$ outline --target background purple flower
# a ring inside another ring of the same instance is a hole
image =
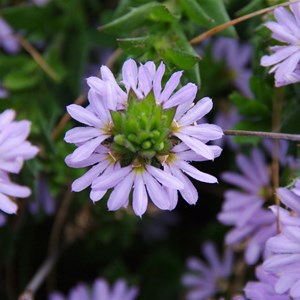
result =
[[[300,24],[300,3],[290,4],[290,10],[283,7],[276,8],[274,11],[274,15],[277,21],[269,21],[264,25],[272,31],[272,37],[282,43],[287,44],[284,45],[269,47],[274,54],[262,56],[261,61],[261,65],[266,67],[273,66],[269,72],[271,73],[275,72],[275,86],[278,87],[295,83],[300,81],[300,70],[299,66],[300,56],[300,48],[299,44],[300,38],[299,34]]]
[[[13,30],[9,24],[2,18],[0,18],[0,46],[7,52],[11,54],[15,54],[20,51],[20,46],[18,42],[16,37],[13,35],[15,34]]]
[[[227,285],[225,283],[224,286],[218,284],[222,282],[226,281],[231,274],[232,270],[233,258],[233,252],[227,247],[223,260],[219,257],[218,252],[214,243],[210,242],[206,242],[203,246],[202,252],[206,259],[208,264],[195,257],[191,257],[187,260],[187,264],[188,272],[182,278],[182,284],[189,290],[186,296],[186,300],[204,300],[208,299],[218,293],[226,292],[222,288]]]
[[[48,215],[53,215],[55,211],[56,205],[56,201],[52,195],[51,194],[45,177],[44,176],[40,176],[37,183],[37,190],[36,194],[34,198],[29,204],[29,210],[32,214],[36,214],[37,213],[41,210],[47,214]]]
[[[251,76],[252,72],[248,65],[250,63],[252,52],[251,46],[248,44],[240,44],[238,40],[236,39],[224,37],[218,37],[214,43],[213,48],[213,56],[216,60],[220,61],[220,60],[224,61],[226,66],[229,78],[231,79],[237,89],[245,96],[251,98],[253,95],[250,89],[249,84],[249,80]]]
[[[260,256],[264,251],[264,245],[266,240],[270,237],[276,234],[276,219],[269,210],[263,207],[265,203],[271,195],[272,187],[271,189],[268,167],[261,151],[255,148],[251,153],[251,159],[243,155],[238,155],[236,161],[237,165],[242,172],[242,174],[234,172],[223,172],[222,179],[227,182],[237,186],[240,190],[235,190],[231,189],[225,192],[225,200],[221,211],[217,217],[222,224],[235,226],[227,234],[225,240],[227,245],[235,245],[247,239],[247,243],[245,253],[245,259],[248,264],[252,264],[256,263]]]
[[[269,239],[266,244],[266,247],[270,253],[263,265],[265,271],[270,272],[278,278],[275,284],[275,291],[279,294],[287,293],[294,299],[300,299],[300,241],[299,237],[300,231],[300,197],[297,193],[299,192],[299,183],[298,181],[295,189],[296,193],[292,190],[289,190],[285,188],[279,188],[277,192],[282,203],[287,206],[288,210],[274,206],[270,207],[276,216],[279,215],[281,226],[281,232],[277,235]]]
[[[48,300],[132,300],[136,299],[138,292],[138,288],[134,287],[129,288],[124,279],[120,279],[115,282],[110,289],[108,282],[104,279],[100,278],[95,280],[91,289],[85,284],[79,284],[70,290],[68,297],[64,297],[61,293],[54,292],[49,296]]]
[[[0,114],[0,188],[0,209],[9,214],[16,213],[18,204],[9,197],[16,197],[25,198],[29,196],[31,192],[28,187],[17,185],[10,180],[8,173],[18,174],[21,170],[24,161],[33,158],[39,150],[26,140],[29,134],[31,125],[29,121],[14,121],[15,113],[13,110],[7,110]]]
[[[277,279],[274,275],[264,271],[262,267],[263,266],[260,266],[256,268],[256,276],[259,281],[253,282],[255,281],[252,281],[248,282],[244,289],[247,299],[252,300],[256,300],[260,299],[265,300],[288,300],[290,299],[289,295],[285,293],[280,295],[275,292],[274,287],[275,283]]]

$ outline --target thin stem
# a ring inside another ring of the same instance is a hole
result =
[[[20,296],[18,299],[21,300],[32,300],[34,299],[34,295],[37,290],[55,264],[58,258],[60,253],[59,251],[55,251],[47,258],[38,270],[29,283],[26,287],[24,291]]]
[[[229,21],[213,28],[201,34],[194,38],[189,42],[193,45],[194,45],[199,43],[205,39],[216,34],[221,31],[229,27],[237,24],[257,16],[260,15],[270,12],[279,7],[287,6],[293,3],[295,3],[300,2],[300,0],[293,0],[295,1],[290,1],[277,5],[263,9],[254,12],[235,19]]]
[[[223,131],[225,135],[234,136],[252,136],[270,139],[281,140],[281,139],[285,140],[296,141],[300,141],[300,135],[296,134],[279,133],[273,132],[250,131],[239,130],[223,130]]]
[[[56,215],[52,228],[49,240],[48,251],[49,256],[50,256],[57,251],[62,232],[64,230],[62,230],[68,215],[71,202],[74,197],[74,193],[72,193],[70,187],[68,187],[68,188],[64,195]],[[53,279],[53,274],[54,274],[53,270],[49,270],[49,274],[47,282],[47,286],[51,288],[53,284],[54,280]]]
[[[20,35],[16,35],[16,37],[19,43],[32,57],[41,68],[42,69],[44,70],[47,75],[55,81],[58,81],[58,77],[56,73],[47,63],[42,56],[24,37]]]

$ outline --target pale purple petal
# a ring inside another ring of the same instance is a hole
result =
[[[16,213],[18,208],[16,203],[11,200],[11,199],[4,195],[5,194],[0,193],[0,210],[8,214],[14,214]]]
[[[103,124],[100,119],[96,117],[93,113],[82,107],[76,104],[72,104],[68,106],[67,105],[67,110],[71,117],[81,123],[98,128],[100,128],[102,125]]]
[[[118,184],[121,180],[125,178],[124,182],[125,180],[126,182],[126,175],[127,177],[130,172],[132,172],[132,167],[130,166],[126,166],[128,167],[121,168],[111,173],[102,175],[95,179],[92,184],[92,189],[101,190],[106,190],[113,187]]]
[[[166,192],[163,188],[148,172],[144,172],[143,174],[143,178],[146,185],[147,191],[153,203],[159,208],[165,210],[170,208],[170,202]]]
[[[177,166],[181,168],[185,173],[194,178],[200,181],[208,183],[216,183],[218,182],[216,178],[213,176],[206,173],[200,171],[194,167],[183,161],[178,161],[177,164]]]
[[[89,141],[78,147],[72,154],[70,158],[72,161],[73,162],[79,162],[85,160],[90,157],[95,150],[103,141],[109,137],[108,135],[102,135]]]
[[[102,132],[100,129],[92,127],[76,127],[66,132],[64,139],[67,143],[80,143],[85,142],[102,134]]]
[[[174,91],[178,85],[183,72],[182,71],[178,71],[178,72],[173,73],[169,80],[167,82],[164,89],[161,94],[159,99],[155,99],[159,101],[157,102],[163,103],[167,100],[168,100],[171,95]]]
[[[177,106],[186,102],[188,103],[192,102],[195,98],[197,93],[197,87],[195,84],[189,83],[177,91],[174,95],[167,100],[165,100],[163,104],[163,108],[166,109]]]
[[[148,198],[146,190],[143,179],[141,174],[138,174],[135,176],[134,183],[133,199],[132,206],[134,211],[136,215],[141,217],[145,212],[147,208],[148,204]]]
[[[205,158],[209,160],[213,160],[214,158],[214,154],[210,147],[205,144],[196,138],[190,137],[187,135],[179,133],[181,132],[177,132],[173,134],[178,137],[180,139],[195,152]]]
[[[149,165],[147,167],[147,171],[158,181],[163,185],[167,187],[172,189],[176,189],[180,190],[184,188],[184,184],[178,179],[170,174],[167,173],[162,170],[159,169]]]
[[[207,97],[205,97],[198,101],[196,105],[189,110],[185,115],[178,120],[178,122],[180,126],[189,125],[195,122],[196,122],[209,112],[212,108],[213,104],[211,99]]]
[[[115,186],[109,198],[107,203],[108,209],[114,211],[119,209],[122,207],[126,206],[128,201],[129,195],[130,192],[134,181],[134,173],[130,172],[120,183]]]

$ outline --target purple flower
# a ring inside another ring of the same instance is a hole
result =
[[[15,112],[12,110],[7,110],[0,114],[0,209],[9,214],[16,213],[17,209],[17,205],[10,197],[16,197],[25,198],[29,196],[31,192],[28,187],[18,185],[10,181],[8,173],[18,174],[22,167],[24,161],[32,158],[38,153],[38,148],[30,144],[26,139],[28,137],[31,125],[29,121],[13,121],[15,117]]]
[[[4,213],[0,212],[0,227],[4,226],[5,225],[7,221],[7,217]]]
[[[265,270],[277,276],[275,287],[276,293],[281,294],[287,293],[294,299],[300,299],[300,241],[299,237],[300,229],[300,202],[299,189],[300,185],[298,180],[295,187],[291,190],[284,188],[279,188],[277,192],[281,202],[289,208],[289,210],[272,206],[271,208],[275,215],[277,215],[279,209],[279,214],[281,225],[281,232],[267,241],[266,246],[270,254],[263,264]]]
[[[108,282],[104,279],[96,279],[93,285],[91,291],[88,286],[84,284],[79,284],[69,291],[68,297],[64,297],[61,293],[55,292],[49,296],[48,300],[132,300],[136,299],[138,292],[138,288],[134,287],[129,288],[126,282],[122,279],[117,280],[114,284],[110,290]]]
[[[8,96],[8,91],[2,87],[2,85],[0,82],[0,99],[7,98]]]
[[[169,154],[161,158],[164,171],[174,176],[184,183],[184,188],[179,191],[183,198],[185,200],[190,204],[195,204],[198,199],[198,193],[196,189],[190,180],[185,174],[190,176],[199,181],[209,183],[216,183],[217,179],[213,176],[206,173],[202,172],[189,164],[188,165],[188,161],[205,161],[206,158],[198,154],[192,150],[184,143],[180,143],[171,149]],[[175,208],[178,200],[178,196],[177,191],[173,189],[167,188],[171,201],[171,209]],[[219,156],[221,154],[221,150],[218,146],[208,145],[209,149],[213,152],[214,158]]]
[[[55,211],[55,207],[56,205],[54,197],[51,194],[45,177],[41,176],[40,176],[37,183],[37,193],[36,193],[34,201],[31,201],[29,205],[29,210],[32,214],[36,214],[40,209],[48,215],[53,215]]]
[[[295,171],[299,169],[300,167],[300,163],[299,159],[289,154],[288,155],[289,142],[285,140],[280,140],[279,147],[279,151],[278,156],[279,162],[282,167],[287,167],[292,170],[290,171]],[[272,140],[267,139],[263,141],[263,145],[270,155],[272,158],[272,152],[273,144]]]
[[[189,83],[175,92],[179,82],[182,72],[175,72],[162,90],[161,82],[166,67],[162,62],[157,69],[152,61],[138,67],[133,59],[129,59],[124,64],[122,70],[122,81],[127,92],[121,89],[110,70],[103,65],[100,70],[101,78],[91,77],[86,80],[90,86],[89,97],[89,107],[83,108],[74,104],[68,106],[68,112],[76,120],[88,126],[77,127],[68,131],[65,137],[66,142],[75,144],[78,148],[66,158],[66,163],[71,167],[80,167],[93,166],[88,172],[74,182],[71,188],[75,191],[80,191],[91,185],[92,190],[90,196],[93,201],[99,201],[109,189],[114,188],[107,202],[109,210],[115,210],[128,205],[130,192],[133,188],[132,203],[134,212],[139,216],[145,213],[148,203],[148,196],[159,209],[172,210],[177,204],[177,190],[183,190],[182,194],[194,193],[184,198],[189,202],[195,203],[195,191],[189,192],[191,185],[189,180],[182,172],[201,181],[212,183],[217,182],[216,177],[203,173],[188,165],[187,160],[201,161],[206,160],[212,160],[219,155],[221,151],[220,147],[205,145],[208,141],[220,138],[224,134],[218,126],[210,124],[197,124],[196,122],[212,109],[212,100],[206,97],[193,106],[193,102],[198,88],[194,84]],[[181,140],[185,152],[190,150],[194,158],[181,158],[176,154]]]
[[[189,270],[187,274],[183,275],[182,282],[184,286],[190,289],[186,297],[187,300],[203,300],[210,299],[210,297],[220,292],[225,292],[224,287],[226,286],[226,282],[232,271],[233,256],[233,252],[229,249],[227,249],[223,259],[219,258],[217,250],[215,245],[211,242],[206,242],[203,247],[203,254],[208,262],[208,265],[196,257],[192,257],[187,260],[187,266]]]
[[[260,266],[256,268],[256,276],[259,281],[255,282],[248,282],[244,290],[246,295],[247,299],[252,300],[256,300],[260,299],[265,300],[288,300],[290,299],[289,295],[285,293],[280,295],[275,292],[274,287],[277,279],[274,275],[264,271],[262,267],[263,266]]]
[[[260,255],[264,250],[265,241],[276,233],[276,219],[273,214],[262,206],[271,195],[271,189],[269,175],[267,166],[264,160],[263,154],[257,149],[253,149],[250,159],[243,155],[237,155],[237,164],[243,174],[232,172],[225,172],[222,176],[223,180],[236,186],[242,190],[236,190],[230,189],[225,194],[225,200],[221,212],[218,216],[219,221],[226,225],[231,225],[235,227],[226,235],[226,243],[230,245],[235,245],[248,238],[245,254],[245,259],[248,264],[254,264],[258,259]]]
[[[16,37],[14,36],[14,32],[13,30],[7,22],[2,18],[0,18],[0,46],[2,46],[4,50],[11,54],[14,54],[20,51],[20,46],[18,42]]]
[[[249,80],[251,76],[252,72],[247,66],[250,62],[252,49],[250,45],[246,44],[239,45],[239,41],[237,39],[222,37],[218,37],[214,44],[213,51],[213,57],[217,60],[224,60],[228,70],[228,74],[230,78],[233,82],[236,87],[244,96],[249,97],[253,96],[249,86]]]
[[[290,4],[290,11],[285,8],[281,7],[274,9],[274,15],[277,21],[269,21],[264,25],[272,31],[272,37],[285,45],[275,46],[270,48],[273,53],[274,54],[263,56],[261,60],[261,65],[266,67],[273,66],[270,71],[270,73],[275,73],[275,86],[278,87],[295,83],[300,81],[299,63],[300,59],[300,48],[299,44],[300,38],[299,32],[300,26],[300,3]]]

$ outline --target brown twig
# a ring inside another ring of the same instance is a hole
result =
[[[270,12],[279,7],[287,6],[293,3],[295,3],[300,2],[300,0],[293,0],[295,1],[290,1],[277,5],[259,10],[248,14],[243,16],[229,21],[213,28],[199,35],[191,40],[190,41],[191,44],[194,45],[199,43],[205,39],[216,34],[221,31],[229,27],[237,24],[257,16],[260,15]]]
[[[58,81],[58,77],[56,73],[47,63],[39,52],[30,44],[28,40],[26,40],[23,36],[19,35],[16,35],[16,37],[19,43],[32,57],[41,68],[42,69],[44,70],[47,75],[55,81]]]
[[[31,280],[26,287],[23,293],[19,296],[18,300],[33,300],[35,292],[36,292],[41,284],[44,280],[55,264],[59,256],[60,252],[58,250],[54,252],[49,256],[47,258],[35,274]]]
[[[252,136],[270,139],[279,140],[283,139],[284,140],[296,141],[300,141],[300,135],[296,134],[279,133],[273,132],[250,131],[239,130],[223,130],[223,131],[225,135],[234,136]]]
[[[55,218],[49,240],[48,252],[50,255],[56,251],[58,247],[59,241],[62,231],[68,212],[69,207],[74,196],[74,193],[72,193],[69,187],[62,200]]]

